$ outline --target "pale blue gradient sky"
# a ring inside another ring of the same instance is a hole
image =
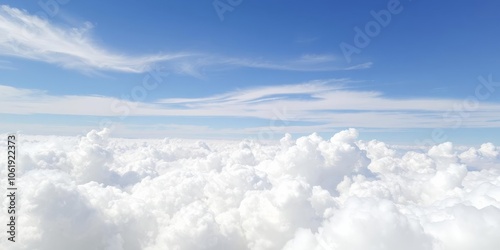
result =
[[[222,21],[212,1],[193,2],[183,1],[55,1],[5,1],[0,12],[0,31],[7,35],[0,40],[1,132],[20,130],[24,133],[59,134],[72,135],[105,125],[113,125],[115,135],[126,137],[260,138],[279,139],[286,131],[296,135],[317,132],[326,137],[346,127],[360,128],[362,139],[377,139],[409,144],[428,139],[439,144],[443,138],[465,144],[476,144],[487,141],[499,143],[500,83],[500,33],[498,29],[500,5],[497,1],[369,1],[243,1],[222,14]],[[356,51],[347,58],[341,48],[341,44],[353,46]],[[446,136],[432,139],[434,128],[442,128]]]

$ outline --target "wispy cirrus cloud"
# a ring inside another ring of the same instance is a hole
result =
[[[173,72],[202,78],[205,71],[238,68],[252,68],[274,70],[297,71],[326,71],[353,70],[369,68],[372,63],[366,63],[353,66],[341,66],[334,55],[324,54],[306,54],[300,57],[283,60],[269,60],[250,58],[242,58],[195,52],[178,52],[167,54],[161,53],[154,55],[144,55],[136,56],[113,52],[95,43],[89,32],[93,29],[92,24],[88,22],[79,28],[70,28],[58,26],[20,9],[12,8],[5,5],[0,5],[0,33],[7,34],[0,38],[0,56],[16,57],[31,60],[41,61],[62,66],[62,67],[84,71],[112,71],[134,73],[146,72],[154,64],[161,64]],[[0,68],[12,68],[4,65],[0,64]]]
[[[177,73],[189,75],[203,79],[205,72],[230,70],[240,68],[244,68],[266,70],[289,71],[304,72],[323,72],[336,71],[361,70],[371,68],[373,62],[368,62],[350,66],[343,65],[338,61],[336,56],[329,54],[305,54],[301,56],[278,60],[268,60],[260,58],[242,58],[219,55],[214,55],[198,53],[196,55],[186,58],[181,58],[174,63],[166,66]]]
[[[294,42],[296,43],[303,44],[309,44],[317,41],[321,38],[317,36],[302,36],[297,38],[296,38]]]
[[[129,56],[111,52],[95,44],[92,40],[88,32],[92,27],[91,23],[86,23],[84,27],[71,29],[59,27],[45,20],[21,10],[4,5],[0,6],[0,33],[5,34],[0,39],[0,55],[18,57],[33,60],[42,61],[59,65],[68,68],[83,70],[101,70],[127,72],[138,73],[146,71],[150,65],[162,61],[167,61],[191,56],[186,53],[163,54],[143,56]]]
[[[343,85],[353,81],[346,79],[333,79],[331,80],[316,80],[300,84],[296,84],[277,86],[265,86],[257,88],[233,91],[208,97],[198,98],[173,98],[158,100],[157,103],[174,104],[182,104],[188,107],[207,106],[250,104],[254,104],[260,102],[284,99],[291,95],[297,94],[304,95],[308,95],[325,91],[339,90],[345,88]]]
[[[125,116],[156,117],[196,117],[200,118],[215,117],[233,119],[245,118],[271,120],[278,119],[291,122],[287,129],[295,131],[309,131],[307,126],[314,125],[315,131],[336,127],[393,128],[423,128],[450,127],[460,118],[460,127],[477,128],[496,127],[500,126],[498,115],[500,111],[500,104],[493,102],[480,102],[473,111],[463,110],[456,110],[465,100],[444,98],[436,99],[425,98],[399,99],[387,97],[382,92],[358,90],[348,86],[349,79],[334,79],[330,80],[319,80],[296,84],[260,87],[240,90],[196,98],[169,98],[144,102],[133,102],[112,97],[91,95],[72,95],[54,96],[40,90],[24,89],[0,85],[0,114],[38,114],[117,117]],[[287,115],[276,117],[276,110],[284,110]]]
[[[16,68],[12,66],[11,62],[4,60],[0,60],[0,70],[13,70]]]
[[[219,58],[220,63],[227,65],[231,65],[239,67],[243,67],[261,69],[293,71],[315,72],[324,71],[335,71],[354,70],[367,69],[371,67],[373,63],[368,62],[351,66],[344,66],[336,62],[336,57],[328,54],[320,55],[309,55],[307,54],[300,57],[282,61],[272,61],[238,58]]]

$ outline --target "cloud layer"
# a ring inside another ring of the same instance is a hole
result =
[[[21,136],[19,163],[22,167],[19,180],[20,195],[18,228],[19,240],[11,249],[299,249],[335,249],[342,250],[365,249],[431,249],[435,250],[496,249],[500,242],[500,148],[488,142],[477,148],[457,148],[451,143],[444,143],[427,149],[409,150],[376,141],[359,141],[357,129],[350,129],[337,133],[327,141],[315,134],[295,139],[288,134],[275,144],[264,144],[246,140],[242,142],[162,140],[130,140],[109,138],[109,130],[93,131],[82,137]],[[6,167],[4,159],[0,164],[1,174],[0,185],[5,186]],[[0,237],[0,245],[9,245],[5,237]],[[5,198],[0,209],[6,211]],[[0,145],[7,146],[3,138]]]
[[[357,82],[347,79],[329,79],[325,80],[315,80],[302,83],[248,88],[195,98],[170,98],[151,100],[147,94],[156,89],[152,83],[134,86],[126,95],[133,99],[121,99],[114,97],[94,95],[52,95],[43,90],[18,88],[0,84],[0,114],[22,114],[67,115],[105,117],[121,121],[130,116],[151,117],[187,117],[200,119],[218,117],[232,119],[237,123],[240,118],[258,119],[271,122],[270,127],[281,127],[285,123],[287,132],[298,133],[305,131],[327,132],[334,128],[354,127],[383,129],[408,128],[495,128],[500,126],[500,122],[497,118],[500,108],[500,104],[481,99],[479,95],[461,99],[439,98],[424,98],[400,99],[388,97],[383,92],[361,90],[353,87]],[[211,128],[211,134],[219,133],[232,134],[245,134],[268,130],[269,127],[247,127],[243,129],[235,129],[226,124],[226,127]],[[177,134],[192,133],[192,126],[204,126],[204,123],[194,122],[182,129],[182,125],[174,124],[167,129],[175,129]],[[139,126],[150,127],[149,131],[164,127],[166,124],[151,124],[146,120]],[[22,127],[18,126],[6,130],[13,130]],[[477,85],[486,89],[485,85]],[[202,135],[208,131],[202,131]]]

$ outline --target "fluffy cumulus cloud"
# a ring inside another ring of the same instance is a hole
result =
[[[295,139],[288,134],[274,144],[245,140],[240,142],[216,141],[205,142],[174,139],[146,140],[110,138],[108,130],[92,131],[85,136],[76,137],[20,136],[19,147],[17,243],[8,242],[5,234],[0,239],[0,245],[15,249],[65,250],[70,249],[146,250],[167,249],[241,249],[358,250],[373,249],[388,250],[395,249],[435,250],[498,249],[500,243],[500,148],[488,142],[476,148],[464,148],[446,143],[423,149],[406,149],[376,141],[360,141],[356,129],[338,132],[328,140],[315,134]],[[6,187],[6,161],[2,159],[0,185]],[[0,204],[3,224],[7,223],[7,199]],[[0,144],[5,148],[7,142],[3,138]]]

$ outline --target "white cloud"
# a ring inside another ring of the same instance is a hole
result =
[[[373,63],[369,62],[359,64],[352,66],[345,66],[338,62],[335,56],[328,54],[307,54],[303,55],[298,58],[291,58],[279,60],[267,60],[260,58],[243,58],[199,53],[191,57],[184,59],[176,60],[176,63],[169,66],[169,69],[177,73],[185,74],[200,78],[204,78],[206,71],[220,71],[238,68],[246,68],[268,70],[293,71],[304,72],[321,72],[336,71],[359,70],[371,68]]]
[[[334,55],[330,54],[305,54],[296,62],[303,63],[308,63],[312,62],[317,63],[329,62],[337,60],[337,59]]]
[[[287,134],[279,143],[264,145],[251,141],[234,142],[220,141],[206,142],[174,139],[154,140],[109,138],[109,130],[93,131],[81,137],[31,136],[20,135],[18,186],[22,194],[18,202],[18,242],[11,244],[4,237],[0,238],[0,244],[15,249],[151,249],[335,249],[342,250],[365,249],[430,249],[435,250],[496,249],[500,243],[500,171],[499,148],[489,142],[479,148],[458,149],[451,143],[441,144],[423,151],[409,151],[377,141],[359,142],[357,130],[349,129],[336,134],[328,141],[314,134],[296,139]],[[6,160],[0,162],[0,185],[6,186]],[[6,199],[0,203],[0,210],[6,211]],[[0,138],[0,146],[6,146],[5,135]],[[473,162],[473,169],[467,162]]]
[[[303,55],[301,58],[278,62],[273,62],[253,59],[231,58],[218,58],[212,63],[214,64],[231,65],[241,67],[276,70],[295,71],[306,71],[310,72],[319,71],[335,71],[369,69],[373,64],[369,62],[347,67],[343,66],[339,66],[335,64],[335,58],[331,55]]]
[[[11,62],[9,61],[4,60],[0,60],[0,70],[14,70],[15,68],[13,67]]]
[[[36,16],[29,14],[25,11],[2,5],[0,8],[0,32],[4,34],[0,40],[0,55],[17,57],[57,64],[69,68],[81,70],[106,70],[128,72],[145,72],[153,63],[172,60],[189,56],[187,53],[166,54],[162,54],[147,56],[128,56],[111,52],[97,45],[91,39],[88,31],[93,27],[90,23],[86,23],[84,27],[68,29],[56,26]]]
[[[146,72],[155,64],[160,63],[174,72],[202,78],[205,70],[218,70],[235,67],[243,67],[276,70],[303,71],[322,71],[353,70],[370,68],[371,62],[349,67],[337,66],[334,55],[305,55],[296,60],[272,61],[244,58],[239,58],[199,53],[177,52],[178,53],[134,56],[111,51],[97,44],[90,35],[92,24],[88,22],[79,28],[68,28],[56,25],[24,11],[5,5],[0,5],[0,33],[7,34],[0,38],[0,55],[46,62],[81,71],[113,71],[137,73]],[[13,69],[8,65],[3,65],[0,61],[0,69]]]
[[[179,98],[159,100],[158,103],[173,104],[183,104],[189,107],[204,106],[235,105],[248,104],[260,102],[271,101],[279,99],[286,99],[286,95],[300,94],[301,95],[308,95],[326,91],[339,90],[345,87],[341,85],[351,82],[346,79],[334,79],[336,80],[322,81],[312,81],[307,83],[292,85],[270,86],[266,86],[258,88],[235,91],[205,98],[185,98],[183,99]]]
[[[492,102],[479,102],[472,109],[465,100],[455,99],[431,99],[427,98],[399,99],[387,97],[381,92],[357,90],[351,86],[354,82],[347,79],[332,79],[328,80],[318,80],[296,84],[273,86],[266,86],[233,91],[215,95],[196,98],[169,98],[142,102],[95,95],[74,95],[54,96],[42,90],[30,89],[22,89],[0,84],[0,114],[38,114],[107,116],[121,119],[128,116],[189,117],[221,117],[232,118],[243,117],[270,120],[270,126],[253,127],[237,130],[229,127],[221,128],[226,130],[214,133],[249,133],[272,129],[278,132],[286,132],[280,130],[284,124],[290,133],[309,131],[325,132],[335,127],[392,128],[450,128],[458,125],[463,128],[491,128],[500,126],[500,120],[495,118],[500,110],[500,104]],[[159,124],[142,124],[152,128],[166,126]],[[294,121],[311,123],[306,125],[296,125]],[[131,95],[144,95],[135,93],[131,89]]]

